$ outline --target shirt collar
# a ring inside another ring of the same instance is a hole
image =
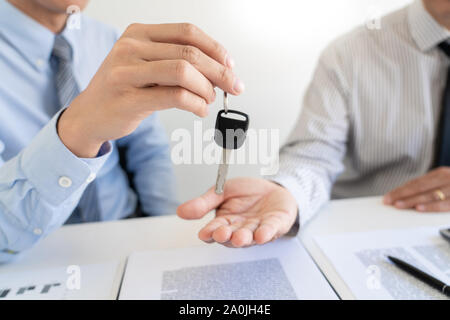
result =
[[[437,22],[426,9],[423,4],[422,0],[417,0],[410,5],[408,13],[408,21],[411,34],[421,51],[427,51],[435,47],[440,43],[449,39],[450,37],[450,31],[448,30]]]
[[[42,69],[48,63],[53,49],[54,44],[55,34],[25,14],[5,0],[0,0],[0,32],[35,68]],[[76,47],[77,31],[67,27],[63,30],[62,34],[71,46],[73,51]]]
[[[5,0],[0,0],[0,31],[15,48],[33,65],[40,68],[49,58],[53,47],[54,39],[54,34],[49,30],[16,8]]]

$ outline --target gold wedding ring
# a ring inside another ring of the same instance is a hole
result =
[[[440,201],[444,201],[446,198],[445,194],[439,189],[436,189],[434,193]]]

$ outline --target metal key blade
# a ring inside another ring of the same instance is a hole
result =
[[[226,91],[224,91],[224,95],[223,102],[225,113],[228,113],[228,96]]]
[[[215,189],[216,194],[222,194],[224,189],[224,185],[226,181],[226,178],[228,170],[228,164],[230,155],[232,150],[224,148],[222,152],[222,161],[220,165],[219,166],[218,172]]]

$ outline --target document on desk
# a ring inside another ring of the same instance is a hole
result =
[[[119,299],[144,299],[165,300],[180,299],[195,300],[208,299],[212,300],[223,299],[261,299],[265,300],[286,299],[337,299],[336,295],[299,241],[295,238],[283,238],[265,245],[246,248],[227,248],[217,244],[205,245],[191,248],[160,251],[153,251],[134,253],[129,257],[120,293]]]
[[[439,235],[439,227],[424,227],[412,229],[387,230],[359,233],[351,233],[316,237],[315,241],[333,265],[357,299],[449,299],[437,290],[411,276],[387,260],[386,256],[390,255],[401,259],[440,279],[440,280],[450,284],[450,244]]]
[[[120,283],[116,281],[121,272],[118,261],[109,263],[86,265],[73,265],[62,267],[31,271],[32,272],[16,272],[0,273],[0,300],[77,300],[84,299],[91,300],[116,299],[118,292]]]

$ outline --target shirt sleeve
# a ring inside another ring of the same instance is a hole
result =
[[[0,147],[0,263],[11,259],[40,240],[65,222],[77,205],[80,198],[87,185],[93,180],[111,152],[111,144],[108,142],[103,145],[97,159],[82,159],[77,157],[66,148],[58,136],[56,126],[60,113],[58,113],[17,156],[5,162],[1,157],[2,151]]]
[[[346,150],[349,127],[348,96],[348,84],[346,75],[342,72],[342,61],[334,48],[329,48],[321,55],[312,80],[306,92],[300,117],[286,144],[280,149],[279,170],[277,174],[268,178],[278,183],[286,188],[293,194],[297,201],[299,210],[299,224],[303,225],[329,200],[332,186],[336,178],[344,169],[343,160]]]
[[[153,113],[151,116],[144,120],[136,130],[130,135],[117,141],[118,148],[124,149],[126,170],[131,176],[133,185],[139,197],[139,202],[143,213],[153,216],[175,214],[177,205],[175,176],[170,155],[170,149],[165,129],[160,122],[157,113]]]

